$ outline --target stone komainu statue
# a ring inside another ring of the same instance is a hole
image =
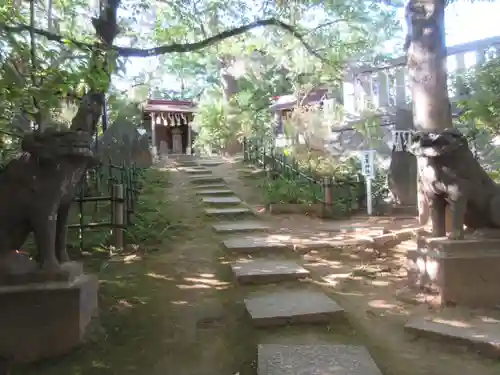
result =
[[[22,153],[8,163],[0,173],[0,239],[0,258],[13,251],[20,249],[30,232],[34,233],[37,249],[39,265],[43,273],[58,275],[61,271],[60,264],[69,260],[66,250],[67,224],[69,209],[77,187],[81,181],[87,168],[93,165],[96,161],[91,150],[91,134],[84,131],[57,131],[49,129],[42,133],[29,133],[22,141]],[[0,273],[0,278],[6,276]]]
[[[419,177],[419,194],[421,199],[425,199],[429,205],[433,228],[433,236],[441,237],[446,235],[445,209],[448,204],[450,208],[451,216],[451,239],[462,239],[464,234],[464,223],[469,229],[500,228],[500,188],[486,173],[469,149],[466,138],[456,129],[447,129],[441,133],[423,132],[415,133],[412,139],[411,150],[417,158]]]

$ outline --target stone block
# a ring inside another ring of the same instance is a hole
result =
[[[197,190],[198,189],[200,190],[203,189],[218,189],[227,188],[227,186],[225,183],[215,182],[216,183],[199,184],[195,186]]]
[[[460,305],[472,307],[495,307],[500,300],[500,239],[479,239],[449,240],[445,238],[430,238],[420,237],[417,241],[417,249],[408,251],[407,256],[408,278],[408,284],[410,288],[415,290],[420,289],[436,293],[441,305]]]
[[[272,283],[303,278],[309,276],[309,271],[304,268],[295,262],[286,260],[274,260],[256,259],[252,260],[238,261],[231,264],[231,267],[237,281],[242,284],[261,283]]]
[[[257,375],[295,375],[299,374],[310,375],[382,375],[366,348],[359,346],[337,345],[290,345],[268,344],[262,344],[258,346],[258,364]]]
[[[246,253],[250,253],[260,251],[278,250],[282,250],[288,248],[288,245],[270,236],[264,237],[237,237],[228,239],[223,241],[223,245],[227,250],[237,252]]]
[[[255,221],[231,221],[231,222],[215,224],[211,227],[218,233],[230,233],[243,232],[264,231],[268,230],[271,228],[263,222]]]
[[[251,317],[254,324],[259,327],[281,326],[291,324],[318,323],[330,323],[333,319],[344,318],[344,310],[336,302],[332,300],[324,293],[307,290],[283,290],[267,293],[257,293],[251,296],[244,301],[247,310]]]
[[[251,214],[252,212],[251,210],[245,207],[231,207],[229,208],[208,208],[204,210],[206,215],[211,216],[236,216],[240,215]]]
[[[405,326],[405,330],[418,336],[424,336],[433,339],[439,339],[464,344],[479,353],[496,359],[500,358],[500,321],[494,321],[468,322],[464,323],[453,320],[436,318],[419,317],[410,320]]]
[[[186,168],[182,170],[189,175],[211,175],[212,172],[209,170],[205,168],[201,169],[195,168]]]
[[[215,183],[220,183],[225,182],[223,178],[211,175],[193,175],[195,176],[191,176],[190,182],[194,184],[199,184],[197,185]]]
[[[213,189],[209,189],[199,190],[196,192],[198,195],[207,196],[225,196],[232,195],[235,193],[231,190],[226,188],[226,189],[219,188],[215,188]]]
[[[50,282],[0,287],[0,357],[10,358],[17,362],[32,362],[47,358],[65,354],[83,341],[91,320],[98,316],[98,278],[93,275],[80,275],[70,282]]]
[[[229,197],[203,197],[202,200],[204,204],[217,205],[217,206],[232,205],[238,205],[242,203],[241,199],[235,196],[231,196]]]

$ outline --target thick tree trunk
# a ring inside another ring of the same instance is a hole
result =
[[[406,19],[408,30],[406,47],[408,72],[411,84],[414,124],[417,131],[428,131],[439,132],[452,127],[451,107],[448,95],[447,80],[444,16],[445,0],[409,0],[406,6]],[[427,223],[430,217],[429,202],[425,199],[419,177],[418,209],[419,213],[419,220],[422,225]]]
[[[409,0],[406,9],[407,14],[408,34],[407,64],[411,85],[413,104],[414,123],[417,130],[434,131],[440,131],[452,126],[451,108],[448,93],[447,82],[444,19],[445,0]]]

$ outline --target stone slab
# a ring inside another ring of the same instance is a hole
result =
[[[268,344],[262,344],[258,346],[258,364],[257,375],[295,375],[299,374],[310,375],[382,375],[370,354],[364,347],[359,346],[337,345],[290,345]]]
[[[252,319],[253,323],[258,327],[262,327],[279,326],[291,324],[316,323],[329,323],[335,318],[344,318],[344,310],[338,304],[323,293],[309,290],[283,290],[262,294],[260,293],[245,299],[245,306]]]
[[[82,274],[71,282],[52,282],[38,283],[14,286],[0,287],[0,358],[10,358],[16,362],[32,362],[64,354],[68,352],[84,340],[91,322],[98,314],[98,280],[96,276]]]
[[[203,197],[202,200],[204,204],[217,205],[237,205],[242,203],[241,199],[235,196],[231,196],[229,197]]]
[[[202,189],[212,189],[227,188],[227,186],[225,183],[215,182],[214,183],[200,184],[196,185],[196,188],[201,190]]]
[[[206,189],[202,190],[198,190],[196,193],[199,195],[210,196],[221,196],[234,195],[234,193],[232,190],[228,189]]]
[[[215,231],[219,233],[229,233],[242,232],[265,231],[271,228],[263,222],[255,221],[237,221],[235,222],[233,221],[231,222],[215,224],[212,226]]]
[[[190,182],[194,184],[205,184],[216,183],[220,183],[224,182],[223,178],[211,175],[195,175],[191,176]]]
[[[310,272],[295,262],[286,260],[274,260],[256,259],[254,260],[238,261],[231,264],[231,267],[237,281],[242,284],[261,283],[272,283],[303,278],[307,276]]]
[[[458,342],[464,344],[487,356],[495,358],[500,358],[500,321],[496,321],[486,322],[482,321],[475,324],[471,322],[463,323],[459,321],[424,317],[419,317],[410,320],[405,326],[406,331],[415,334],[432,338]]]
[[[230,207],[228,208],[207,208],[204,210],[206,215],[211,216],[230,216],[234,215],[251,214],[252,212],[249,208],[243,207]]]
[[[282,242],[271,237],[235,237],[223,241],[223,245],[227,250],[231,251],[244,253],[248,253],[266,250],[279,250],[286,249],[288,246]]]
[[[192,175],[211,175],[212,172],[210,170],[206,169],[199,169],[191,168],[187,169],[187,168],[183,170],[185,173]]]

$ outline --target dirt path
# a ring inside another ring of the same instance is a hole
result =
[[[301,255],[297,252],[288,252],[287,257],[303,263],[312,273],[312,282],[283,284],[285,288],[309,288],[322,289],[345,308],[350,322],[333,326],[305,326],[270,329],[254,329],[244,309],[243,299],[250,293],[265,287],[236,286],[228,262],[233,259],[222,250],[220,243],[223,237],[214,233],[211,227],[213,221],[204,215],[202,205],[185,173],[173,168],[169,173],[171,183],[164,190],[177,224],[177,238],[154,253],[117,259],[100,265],[102,323],[104,330],[94,340],[67,356],[39,364],[34,368],[20,370],[13,374],[32,375],[174,375],[255,375],[256,344],[271,343],[290,343],[301,344],[326,343],[363,345],[367,347],[384,375],[496,375],[500,373],[499,365],[457,346],[445,346],[425,340],[415,341],[403,333],[403,325],[407,317],[415,308],[400,303],[393,298],[395,273],[366,270],[377,266],[372,259],[347,253],[317,250]],[[228,184],[239,197],[258,207],[260,198],[257,190],[237,177],[236,165],[229,166],[210,167],[214,174],[226,177]],[[278,219],[265,215],[261,218],[272,224],[274,228],[294,231],[318,228],[326,232],[329,226],[309,218]],[[351,272],[361,265],[365,268],[354,277]],[[379,266],[387,271],[387,262]]]
[[[410,335],[405,333],[403,327],[410,316],[425,315],[427,311],[427,306],[417,306],[403,303],[395,298],[396,292],[405,284],[405,276],[402,272],[402,266],[405,256],[405,246],[415,246],[415,243],[402,243],[390,257],[376,258],[372,253],[319,249],[302,254],[302,264],[311,271],[313,280],[346,310],[351,324],[357,331],[357,341],[368,348],[380,369],[386,375],[426,375],[430,374],[449,375],[491,375],[500,373],[500,363],[484,358],[462,346],[454,344],[445,344],[424,339],[417,340]],[[308,233],[312,237],[317,236],[319,232],[327,233],[340,225],[349,225],[349,221],[340,223],[333,223],[299,215],[273,216],[263,213],[260,217],[277,230],[294,233]],[[236,169],[241,168],[241,163],[219,166],[214,173],[225,177],[230,188],[256,210],[262,212],[262,198],[255,186],[255,181],[239,178]],[[389,224],[378,221],[370,222],[368,227],[386,226]],[[355,226],[367,223],[358,219],[350,221],[350,225]],[[396,227],[408,226],[412,223],[395,223]],[[450,311],[450,318],[458,313]]]

